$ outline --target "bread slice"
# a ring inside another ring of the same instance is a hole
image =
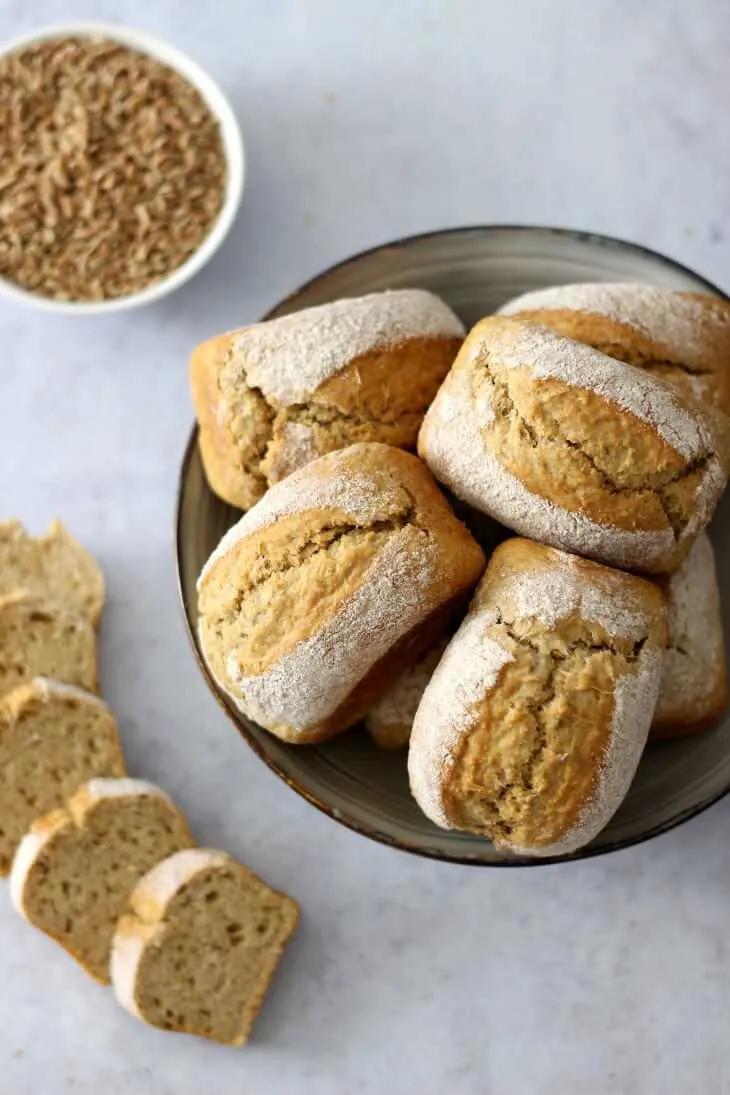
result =
[[[61,806],[80,784],[96,776],[124,776],[125,768],[115,720],[108,708],[99,698],[77,687],[46,678],[38,677],[8,693],[0,703],[0,876],[8,873],[15,849],[34,819]]]
[[[18,592],[0,598],[0,696],[17,686],[37,676],[50,677],[94,691],[98,691],[96,637],[92,626],[86,617],[24,592]]]
[[[194,1034],[228,1044],[242,1045],[247,1038],[285,944],[297,924],[299,909],[292,899],[267,887],[258,877],[223,852],[203,849],[180,851],[157,865],[137,884],[131,899],[131,912],[120,920],[114,940],[111,961],[112,982],[119,1002],[137,1017],[157,1027]]]
[[[155,785],[142,780],[97,778],[84,783],[61,809],[53,811],[36,821],[21,841],[13,862],[10,881],[11,899],[20,914],[67,949],[98,982],[109,983],[108,965],[111,943],[118,918],[124,911],[137,881],[158,861],[193,843],[185,819],[166,794]]]
[[[60,521],[55,520],[44,535],[38,538],[31,537],[19,521],[0,522],[0,597],[21,589],[47,600],[53,601],[87,617],[95,627],[99,624],[105,597],[105,585],[102,571],[92,556],[65,528]]]

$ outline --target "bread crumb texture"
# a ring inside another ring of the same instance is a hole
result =
[[[0,598],[19,590],[55,602],[61,606],[86,616],[95,626],[99,625],[105,597],[105,585],[102,572],[94,559],[57,519],[43,536],[36,538],[30,537],[20,522],[11,520],[0,523]]]
[[[125,769],[115,721],[109,710],[98,698],[83,690],[48,679],[37,678],[9,692],[0,702],[0,875],[7,875],[17,844],[35,819],[61,806],[80,784],[96,776],[123,776]]]
[[[51,677],[96,692],[98,687],[96,637],[93,628],[86,617],[59,607],[55,604],[24,593],[15,593],[0,598],[0,696],[37,676]]]
[[[443,301],[426,291],[409,289],[374,294],[318,306],[235,331],[201,344],[191,356],[191,384],[200,430],[201,451],[210,486],[227,502],[245,509],[254,504],[269,486],[316,457],[354,443],[377,441],[412,449],[425,411],[453,361],[463,337],[463,325]]]
[[[649,374],[538,326],[501,316],[481,321],[469,335],[449,375],[426,416],[419,440],[419,451],[436,475],[459,496],[524,535],[617,565],[652,571],[674,570],[712,514],[727,480],[719,452],[725,450],[728,419],[710,419],[698,406],[684,402],[672,388]]]
[[[223,853],[196,849],[180,852],[158,865],[143,879],[131,898],[131,913],[121,919],[115,938],[112,961],[113,982],[120,1002],[141,1019],[163,1029],[189,1033],[233,1045],[242,1045],[247,1039],[285,945],[298,921],[298,907],[293,900],[268,888],[258,877]]]
[[[527,293],[508,302],[500,308],[500,312],[547,326],[557,333],[587,344],[608,355],[648,371],[675,385],[684,396],[699,400],[730,414],[730,303],[708,294],[675,291],[641,284],[615,283],[582,283],[548,288]]]
[[[363,443],[321,458],[277,485],[225,537],[204,568],[199,583],[199,637],[212,674],[253,719],[291,740],[305,740],[310,729],[316,736],[370,670],[417,626],[472,586],[484,567],[484,554],[450,510],[425,467],[414,456],[384,445]],[[396,661],[380,668],[382,692],[402,666]],[[407,651],[413,661],[431,637],[425,635],[421,647]],[[365,712],[347,710],[347,726]]]
[[[421,807],[438,824],[487,836],[499,847],[535,856],[570,851],[592,839],[615,811],[628,789],[645,742],[658,689],[665,630],[665,610],[661,593],[648,582],[528,541],[510,540],[496,550],[465,622],[451,642],[422,698],[413,728],[409,758],[412,788]]]
[[[109,983],[109,955],[116,922],[125,909],[137,881],[159,860],[193,843],[183,815],[160,789],[145,781],[126,779],[94,779],[81,786],[64,807],[36,820],[18,848],[11,872],[11,893],[18,910],[34,925],[57,941],[99,982]]]

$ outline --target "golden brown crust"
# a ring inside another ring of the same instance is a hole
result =
[[[248,405],[230,409],[224,414],[221,410],[220,374],[233,348],[235,335],[231,333],[217,336],[197,346],[190,359],[190,378],[193,401],[199,425],[199,446],[206,476],[213,491],[229,504],[245,509],[254,504],[263,494],[266,488],[265,480],[257,469],[268,439],[271,417],[262,396],[252,391]],[[237,435],[245,431],[248,435],[248,445],[239,441]]]
[[[666,629],[663,596],[650,582],[525,540],[512,539],[497,547],[472,603],[467,621],[450,645],[423,697],[411,739],[410,778],[419,803],[436,823],[489,836],[499,846],[533,854],[553,854],[574,849],[591,838],[611,816],[627,789],[647,733],[657,687]],[[481,678],[473,669],[480,659],[484,668]]]
[[[713,548],[708,536],[704,533],[696,542],[686,560],[674,575],[656,580],[667,598],[669,627],[660,692],[649,740],[655,741],[697,733],[715,726],[727,708],[727,675],[721,604]]]
[[[435,645],[431,645],[425,653],[396,679],[393,684],[367,713],[365,720],[365,728],[375,744],[381,749],[390,750],[405,748],[409,740],[414,717],[424,691],[447,645],[448,638],[444,636]]]
[[[227,503],[247,509],[261,497],[267,488],[313,458],[358,442],[380,442],[413,450],[416,446],[417,434],[424,414],[461,345],[461,338],[437,337],[414,338],[354,357],[335,375],[321,383],[305,401],[283,406],[246,383],[246,361],[234,371],[230,367],[241,332],[232,332],[201,343],[191,355],[190,371],[193,400],[200,427],[199,439],[204,468],[212,489]]]
[[[687,713],[684,717],[668,718],[657,718],[653,721],[648,740],[652,743],[689,736],[709,730],[718,725],[728,708],[728,695],[726,682],[724,678],[716,687],[712,694],[706,698],[702,705],[702,715]]]
[[[637,326],[613,317],[583,309],[567,308],[537,308],[511,313],[514,317],[545,325],[560,334],[577,340],[629,364],[646,369],[672,383],[688,398],[702,400],[730,415],[730,303],[709,295],[700,293],[677,293],[678,297],[693,301],[701,310],[696,327],[696,347],[691,359],[669,340],[658,340]]]
[[[691,546],[693,529],[707,521],[724,481],[718,427],[697,405],[669,392],[665,385],[573,341],[511,317],[495,316],[481,321],[469,334],[420,431],[419,452],[439,479],[457,494],[522,534],[617,565],[650,571],[674,570]]]
[[[484,567],[484,555],[462,524],[456,520],[426,468],[413,455],[382,444],[355,445],[315,461],[270,491],[264,500],[246,515],[205,568],[199,584],[200,636],[204,653],[217,680],[240,702],[242,689],[234,679],[249,681],[242,692],[249,696],[263,688],[263,707],[251,715],[285,740],[303,742],[322,740],[354,723],[406,665],[434,640],[445,625],[454,604],[469,591]],[[290,706],[267,692],[266,678],[276,677],[284,665],[290,666],[292,694],[298,695],[304,708],[308,693],[319,714],[311,718],[303,710],[301,720],[275,716],[275,709]],[[320,676],[332,672],[332,693],[317,691]],[[327,654],[306,653],[316,642],[324,643]],[[360,627],[376,629],[359,636]]]

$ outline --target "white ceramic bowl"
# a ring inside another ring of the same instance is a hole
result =
[[[171,45],[143,31],[117,24],[92,21],[76,21],[69,23],[48,25],[7,42],[0,50],[0,54],[5,54],[49,38],[75,36],[104,37],[149,55],[174,69],[196,88],[219,124],[227,169],[226,191],[220,212],[210,231],[197,249],[185,262],[163,278],[138,292],[102,301],[60,301],[24,289],[7,279],[0,276],[0,292],[19,301],[50,311],[69,314],[99,314],[131,309],[156,301],[184,284],[204,266],[218,248],[230,229],[241,201],[245,174],[245,158],[243,140],[238,123],[230,103],[212,77],[191,58]]]

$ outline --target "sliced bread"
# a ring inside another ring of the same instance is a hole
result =
[[[112,982],[119,1002],[137,1017],[157,1027],[194,1034],[227,1044],[242,1045],[246,1040],[286,943],[297,923],[299,911],[294,900],[267,887],[258,877],[223,852],[200,849],[181,851],[155,866],[138,884],[131,897],[130,912],[120,920],[114,940],[111,961]]]
[[[13,862],[10,881],[11,897],[18,912],[68,950],[94,978],[103,983],[109,983],[109,952],[118,917],[124,912],[135,885],[152,866],[175,851],[193,844],[184,816],[160,788],[143,780],[96,778],[82,785],[62,809],[53,811],[36,821],[21,841]]]
[[[105,586],[102,572],[94,558],[65,528],[59,520],[54,521],[42,537],[32,538],[19,521],[0,522],[0,597],[21,589],[44,599],[55,602],[87,617],[95,627],[99,624],[105,597]]]
[[[94,691],[98,691],[96,637],[92,626],[86,617],[23,591],[0,597],[0,696],[37,676],[50,677]]]
[[[96,776],[124,776],[125,768],[114,717],[101,699],[84,690],[47,678],[38,677],[10,691],[0,702],[0,876],[8,873],[15,849],[34,819],[61,806],[80,784]]]

